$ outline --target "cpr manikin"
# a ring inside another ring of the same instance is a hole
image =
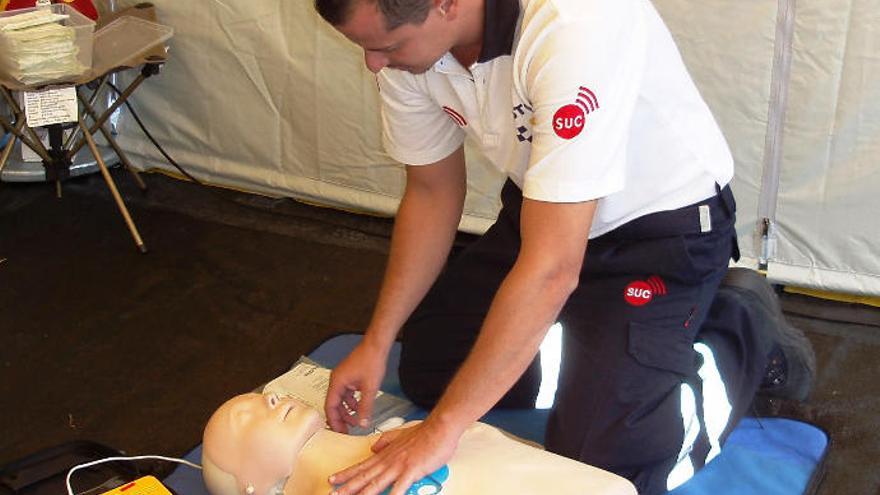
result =
[[[294,399],[252,393],[237,396],[223,404],[211,417],[205,429],[202,462],[205,482],[212,495],[327,495],[332,489],[327,477],[369,457],[371,446],[380,435],[356,436],[337,433],[324,428],[324,421],[318,411]],[[611,473],[529,446],[506,436],[494,427],[476,422],[463,435],[455,453],[448,463],[442,486],[443,495],[576,494],[607,495],[633,495],[637,492],[628,481]],[[435,489],[413,490],[423,493],[437,493]]]

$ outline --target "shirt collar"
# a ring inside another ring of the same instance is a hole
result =
[[[459,63],[451,53],[447,52],[441,59],[436,62],[432,69],[434,71],[438,73],[450,75],[456,75],[470,77],[471,73]]]
[[[520,5],[519,0],[485,0],[484,27],[483,39],[481,52],[478,59],[478,63],[487,62],[498,57],[512,54],[514,39],[520,11]]]
[[[482,47],[477,63],[483,63],[499,57],[512,54],[520,12],[520,0],[485,0],[484,30]],[[451,53],[446,53],[432,68],[435,72],[467,76],[471,75],[468,69],[461,66]]]

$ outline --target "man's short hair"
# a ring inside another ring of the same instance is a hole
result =
[[[402,25],[409,23],[419,25],[426,20],[432,4],[432,0],[315,0],[315,8],[321,17],[333,26],[339,26],[347,22],[356,3],[363,1],[376,4],[386,20],[386,29],[390,31]]]

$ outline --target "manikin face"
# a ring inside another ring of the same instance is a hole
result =
[[[204,456],[223,471],[232,475],[237,479],[238,493],[247,493],[247,486],[253,486],[253,495],[265,495],[269,490],[289,477],[298,454],[313,435],[324,427],[324,421],[318,411],[294,399],[252,393],[240,395],[228,401],[217,410],[207,424],[204,435]]]
[[[421,25],[405,24],[390,31],[386,30],[385,18],[374,1],[368,0],[360,0],[355,5],[347,22],[335,27],[350,40],[364,49],[365,64],[371,72],[377,73],[386,67],[402,70],[416,74],[423,73],[432,67],[454,44],[454,34],[446,6],[451,0],[435,0],[426,20]]]

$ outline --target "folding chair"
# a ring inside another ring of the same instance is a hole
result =
[[[88,147],[93,156],[137,247],[144,254],[147,249],[108,169],[106,163],[98,149],[94,137],[99,131],[112,148],[123,167],[129,171],[141,190],[146,190],[145,184],[105,125],[107,121],[129,98],[146,79],[158,73],[166,60],[165,50],[159,46],[127,61],[116,67],[94,69],[74,82],[79,106],[79,117],[71,134],[64,139],[65,124],[54,124],[46,126],[49,136],[49,147],[45,146],[33,129],[27,126],[25,113],[10,91],[32,91],[38,88],[0,80],[0,92],[12,111],[14,117],[11,123],[0,114],[0,126],[11,136],[0,156],[0,173],[6,165],[13,149],[18,141],[35,152],[44,163],[47,181],[55,181],[58,196],[61,197],[61,181],[67,178],[74,156],[84,147]],[[112,105],[100,113],[95,109],[95,105],[107,84],[109,77],[117,71],[140,67],[140,74],[118,95]],[[155,12],[152,6],[141,4],[102,20],[101,24],[105,25],[122,16],[129,15],[155,22]],[[91,88],[91,94],[87,97],[83,95]],[[93,122],[89,126],[85,119],[89,119]],[[95,50],[101,49],[96,45]]]

